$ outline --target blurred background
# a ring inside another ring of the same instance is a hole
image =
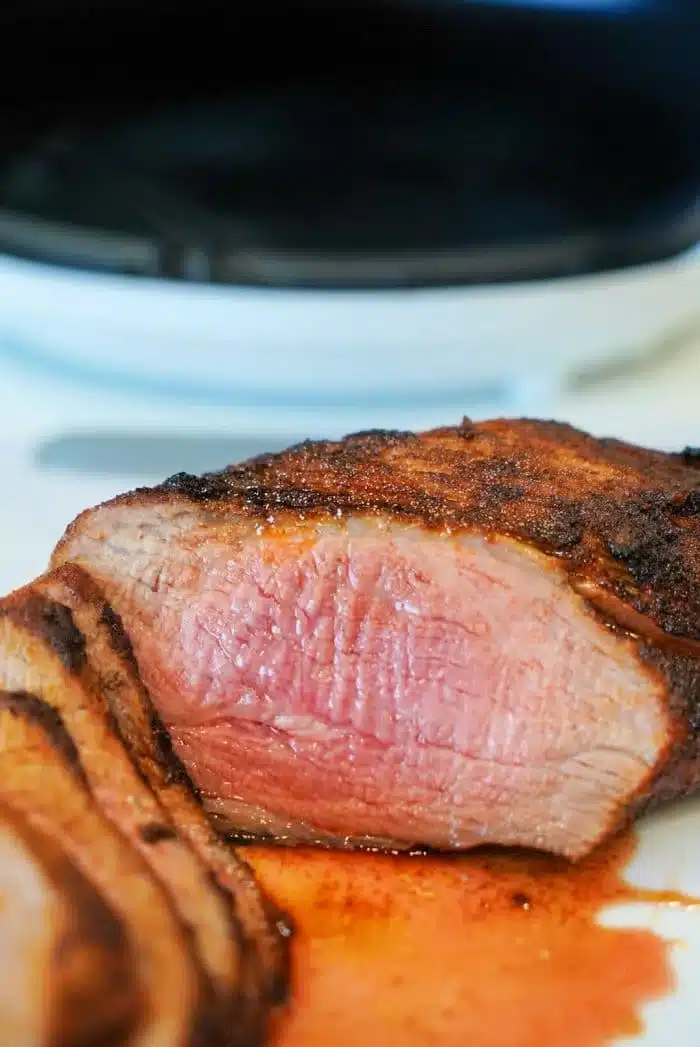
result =
[[[53,544],[76,512],[125,488],[158,481],[176,470],[201,471],[303,439],[374,427],[421,428],[476,416],[525,414],[559,418],[596,432],[672,449],[700,443],[700,4],[695,0],[410,0],[224,3],[153,0],[4,0],[0,12],[0,459],[0,590],[7,590],[42,570]]]

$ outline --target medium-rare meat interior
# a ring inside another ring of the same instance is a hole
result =
[[[576,858],[648,804],[690,791],[700,779],[695,708],[700,687],[700,471],[696,455],[668,455],[596,439],[555,423],[502,421],[468,423],[422,434],[371,432],[332,442],[310,443],[199,478],[179,474],[157,488],[136,491],[81,515],[56,549],[52,566],[76,565],[99,586],[130,639],[139,673],[179,757],[220,825],[288,839],[462,849],[484,842],[535,846]]]
[[[136,1025],[141,1009],[140,987],[133,975],[133,959],[122,923],[56,841],[32,828],[26,818],[5,804],[0,804],[0,948],[3,960],[0,984],[0,1025],[3,1043],[13,1047],[96,1047],[125,1042]]]

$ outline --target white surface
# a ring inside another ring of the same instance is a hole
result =
[[[673,944],[671,956],[676,982],[676,991],[661,1000],[652,1002],[644,1008],[643,1019],[646,1027],[644,1035],[631,1041],[622,1041],[632,1047],[696,1047],[700,1040],[700,906],[635,904],[615,907],[604,914],[602,923],[613,926],[646,927]],[[694,900],[700,897],[700,799],[678,805],[639,824],[639,848],[625,876],[634,884],[649,889],[684,892]]]
[[[607,359],[612,354],[632,354],[666,330],[700,318],[700,255],[696,250],[672,261],[614,273],[524,284],[408,291],[318,292],[208,286],[76,272],[0,257],[0,333],[6,349],[33,359],[38,368],[58,367],[119,384],[127,391],[161,385],[176,393],[208,401],[268,404],[443,403],[457,390],[467,397],[472,389],[501,387],[514,403],[522,403],[534,390],[548,389],[572,367]]]

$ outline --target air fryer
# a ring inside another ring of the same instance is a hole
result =
[[[22,73],[5,71],[0,134],[0,253],[81,269],[225,285],[331,288],[382,288],[537,280],[623,268],[672,257],[700,239],[700,7],[695,0],[639,3],[525,2],[232,3],[107,0],[5,0],[0,17],[4,53]]]

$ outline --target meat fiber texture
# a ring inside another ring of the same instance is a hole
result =
[[[141,681],[178,757],[219,827],[294,842],[459,850],[486,843],[529,846],[577,858],[648,806],[691,791],[700,779],[698,716],[700,633],[700,455],[669,455],[590,437],[561,424],[529,421],[467,422],[421,434],[368,431],[337,442],[309,443],[198,478],[180,473],[156,488],[138,490],[81,515],[55,551],[52,567],[78,567],[97,585],[128,635]]]

